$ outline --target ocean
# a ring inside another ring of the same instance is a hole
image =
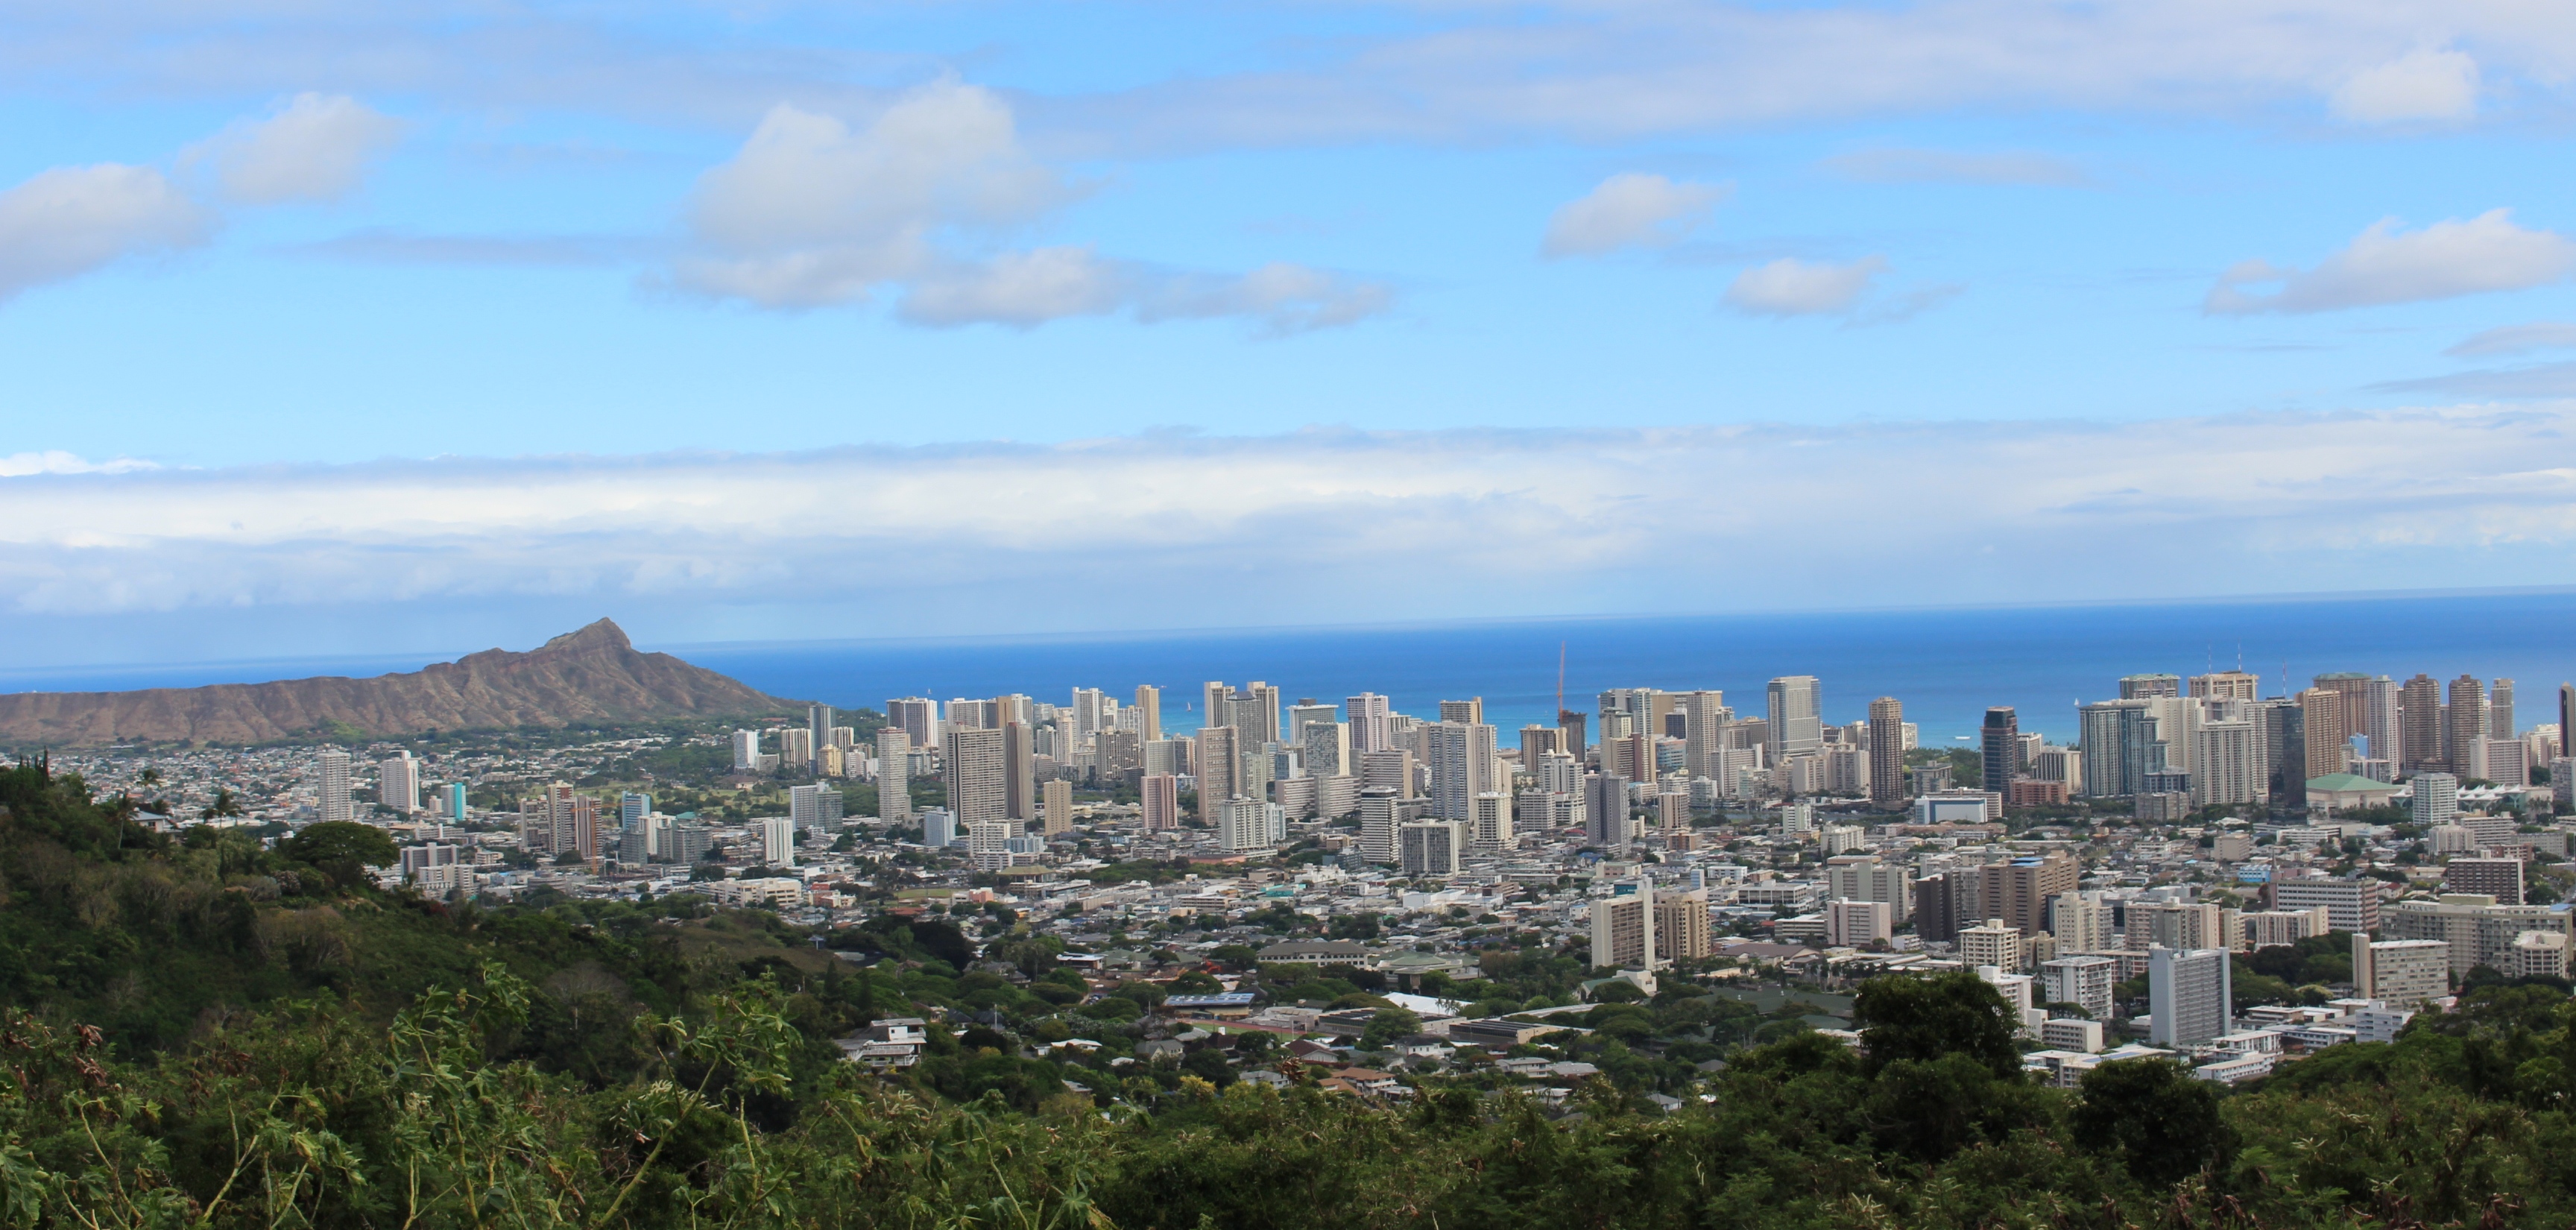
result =
[[[2015,706],[2022,729],[2072,741],[2076,703],[2115,696],[2118,676],[2152,671],[2186,675],[2239,664],[2264,676],[2266,694],[2294,690],[2316,674],[2335,671],[2515,679],[2519,727],[2555,721],[2556,686],[2576,677],[2576,592],[2490,594],[1639,618],[1576,618],[1127,635],[652,645],[776,695],[822,700],[843,707],[880,707],[893,696],[985,697],[1016,692],[1063,704],[1074,687],[1099,687],[1126,701],[1141,682],[1163,686],[1166,730],[1195,730],[1200,687],[1207,680],[1275,683],[1284,700],[1338,701],[1365,690],[1388,694],[1399,712],[1435,716],[1439,700],[1480,697],[1507,744],[1525,723],[1552,724],[1561,646],[1567,706],[1587,713],[1606,687],[1721,688],[1739,714],[1760,714],[1767,679],[1793,673],[1819,676],[1828,721],[1858,721],[1873,697],[1897,696],[1928,746],[1972,735],[1989,705]],[[416,657],[217,663],[0,673],[0,691],[115,689],[415,670],[427,660]]]

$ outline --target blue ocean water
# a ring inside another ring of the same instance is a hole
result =
[[[1267,680],[1287,699],[1339,700],[1363,690],[1389,694],[1400,712],[1435,715],[1438,700],[1481,696],[1508,743],[1519,725],[1552,722],[1560,645],[1568,707],[1590,713],[1596,692],[1609,687],[1721,688],[1739,713],[1759,714],[1766,680],[1787,673],[1820,676],[1827,720],[1856,721],[1874,696],[1897,696],[1929,746],[1974,732],[1987,705],[2016,706],[2023,729],[2073,739],[2076,702],[2113,696],[2119,675],[2144,672],[2194,673],[2238,663],[2264,676],[2267,695],[2327,671],[2516,679],[2520,726],[2554,721],[2556,685],[2576,677],[2576,592],[1642,618],[1591,618],[1103,636],[653,645],[777,695],[876,708],[894,696],[983,697],[1017,692],[1062,704],[1074,687],[1098,686],[1125,700],[1140,682],[1163,686],[1167,730],[1194,730],[1202,682]],[[426,658],[337,658],[0,672],[0,691],[118,689],[416,670]]]

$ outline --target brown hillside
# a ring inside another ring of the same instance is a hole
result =
[[[327,732],[336,722],[379,737],[454,730],[766,712],[786,705],[730,678],[662,653],[639,653],[614,622],[604,619],[524,653],[493,649],[414,672],[359,679],[329,677],[262,683],[95,693],[25,693],[0,695],[0,742],[70,747],[126,742],[250,743]]]

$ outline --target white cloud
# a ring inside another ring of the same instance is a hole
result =
[[[274,204],[298,201],[333,201],[358,189],[369,167],[399,144],[405,125],[345,95],[298,94],[263,118],[238,120],[214,136],[183,151],[181,164],[210,166],[225,197],[246,204]]]
[[[154,168],[117,164],[52,168],[0,193],[0,302],[33,287],[65,280],[96,270],[130,255],[173,250],[203,243],[214,220]]]
[[[1128,312],[1143,321],[1227,316],[1251,319],[1272,335],[1347,324],[1385,308],[1387,288],[1302,266],[1275,263],[1239,277],[1162,271],[1074,244],[1011,250],[1000,240],[1039,221],[1079,194],[1077,187],[1022,148],[1010,109],[999,97],[978,87],[944,81],[904,97],[864,129],[787,105],[774,107],[734,159],[702,176],[689,220],[696,250],[673,264],[670,281],[684,290],[774,309],[803,309],[864,301],[885,290],[899,291],[897,316],[912,323],[941,327],[987,323],[1026,328],[1065,318]]]
[[[2576,323],[2536,322],[2524,325],[2501,327],[2480,332],[2447,349],[2444,354],[2463,357],[2517,354],[2542,349],[2576,348]]]
[[[1288,262],[1273,262],[1236,277],[1176,273],[1152,279],[1137,299],[1138,318],[1148,321],[1242,317],[1260,321],[1266,333],[1276,336],[1349,325],[1389,309],[1393,300],[1393,289],[1382,283],[1368,282]]]
[[[580,599],[638,611],[774,602],[785,592],[828,609],[804,635],[851,635],[848,603],[866,598],[866,636],[1126,624],[1208,624],[1208,581],[1259,560],[1262,615],[1281,621],[1349,620],[1351,592],[1372,593],[1371,619],[1570,612],[1568,593],[1645,593],[1664,610],[1721,610],[1745,602],[1745,575],[1800,606],[1885,602],[1877,577],[1908,570],[1911,600],[1999,602],[2138,595],[2134,561],[2193,541],[2196,593],[2348,589],[2352,575],[2514,576],[2533,584],[2576,582],[2576,477],[2563,460],[2576,409],[2539,407],[2507,412],[2421,411],[2172,419],[2122,424],[1957,422],[1571,431],[1305,432],[1266,438],[1127,437],[1050,446],[976,445],[755,456],[689,455],[413,462],[21,477],[0,481],[0,616]],[[1085,610],[1027,608],[1025,594],[1109,575],[1131,599]],[[1008,493],[1034,493],[1081,516],[1034,516]],[[1991,561],[1957,551],[1963,541],[2013,544]],[[1933,573],[1907,569],[1930,553],[1961,565]],[[887,576],[903,577],[904,602],[880,602]]]
[[[2222,314],[2266,312],[2304,313],[2455,297],[2470,294],[2524,289],[2558,282],[2576,270],[2576,242],[2556,232],[2523,228],[2511,221],[2510,210],[2499,208],[2465,221],[2447,219],[2415,232],[2400,232],[2393,217],[2371,224],[2345,248],[2310,270],[2285,269],[2257,259],[2241,263],[2224,273],[2204,300],[2206,311]],[[2278,291],[2249,294],[2244,287],[2278,284]]]
[[[1558,0],[1535,4],[1417,0],[1389,34],[1353,34],[1328,4],[1172,10],[1162,20],[1212,22],[1227,39],[1308,47],[1289,71],[1191,73],[1105,95],[1061,94],[1034,105],[1033,120],[1092,149],[1359,139],[1477,139],[1526,134],[1628,135],[1961,109],[2047,109],[2270,117],[2353,97],[2353,105],[2431,107],[2441,96],[2358,84],[2417,57],[2474,56],[2484,79],[2519,102],[2563,102],[2576,70],[2576,18],[2563,3],[2438,0],[2172,0],[2166,3],[2070,4],[2049,0],[1823,0],[1813,3]],[[487,113],[576,112],[703,126],[747,124],[781,98],[815,109],[858,115],[886,101],[880,84],[939,70],[940,58],[816,32],[814,23],[743,21],[737,6],[511,5],[506,20],[457,20],[451,6],[332,0],[254,6],[218,4],[67,4],[12,0],[0,74],[13,82],[65,83],[78,96],[226,98],[316,88],[395,93]]]
[[[50,450],[41,452],[23,452],[0,457],[0,478],[47,474],[123,473],[158,468],[153,462],[121,457],[102,462],[92,462],[66,451]]]
[[[916,323],[946,326],[986,322],[1028,327],[1067,317],[1104,314],[1117,310],[1127,297],[1125,272],[1084,247],[1054,247],[1001,254],[978,266],[941,273],[915,283],[901,304],[900,315]]]
[[[1874,281],[1889,268],[1885,258],[1873,255],[1842,264],[1783,258],[1741,272],[1724,295],[1725,302],[1749,314],[1779,316],[1835,314],[1851,312]]]
[[[678,264],[675,278],[685,288],[774,308],[800,308],[863,300],[878,286],[927,274],[939,263],[939,239],[954,232],[989,232],[1033,221],[1071,197],[1071,187],[1021,149],[1009,108],[990,91],[947,81],[919,90],[888,108],[865,129],[854,131],[838,119],[781,104],[771,110],[734,158],[701,178],[689,221],[702,252]]]
[[[1823,159],[1824,168],[1858,182],[1895,184],[1944,183],[2069,187],[2088,186],[2093,180],[2081,167],[2047,154],[2023,151],[1974,152],[1880,147],[1856,151]]]
[[[2379,124],[2420,121],[2466,120],[2475,116],[2481,76],[2478,62],[2466,52],[2420,49],[2355,74],[2330,95],[2330,105],[2335,114],[2350,121]]]
[[[1716,204],[1724,200],[1732,190],[1728,186],[1674,181],[1664,176],[1630,172],[1612,175],[1583,197],[1562,206],[1552,216],[1541,248],[1548,257],[1603,255],[1628,246],[1662,246],[1678,242],[1705,221]]]

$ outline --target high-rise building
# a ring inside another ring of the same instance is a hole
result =
[[[2147,775],[2164,771],[2166,746],[2160,738],[2151,699],[2126,697],[2120,700],[2080,705],[2079,715],[2084,793],[2096,797],[2132,796],[2145,791]],[[2121,680],[2124,689],[2128,688],[2135,676]]]
[[[877,816],[888,822],[908,820],[912,814],[909,792],[909,765],[912,743],[908,732],[900,726],[889,724],[877,733]]]
[[[838,828],[844,816],[844,798],[841,792],[819,783],[790,787],[790,821],[799,830],[826,830]]]
[[[2262,754],[2266,777],[2266,793],[2270,803],[2279,807],[2302,806],[2305,802],[2307,744],[2304,711],[2294,700],[2276,699],[2258,702],[2251,710],[2263,743]]]
[[[2383,885],[2381,881],[2364,877],[2342,878],[2311,876],[2277,879],[2270,885],[2270,896],[2275,909],[2287,911],[2326,908],[2331,930],[2357,933],[2377,930],[2381,924],[2380,895]]]
[[[2420,772],[2410,782],[2411,793],[2412,821],[2419,826],[2429,827],[2454,823],[2459,813],[2457,797],[2459,782],[2454,774],[2443,772]]]
[[[1248,796],[1251,788],[1245,774],[1244,755],[1237,728],[1230,726],[1214,726],[1201,729],[1196,741],[1197,759],[1196,785],[1203,819],[1211,819],[1210,805],[1237,796]]]
[[[1142,806],[1142,822],[1146,832],[1160,832],[1178,829],[1180,822],[1176,775],[1162,773],[1147,773],[1140,782],[1140,799]]]
[[[2026,856],[1986,868],[1987,907],[1984,912],[1989,918],[1999,918],[2026,936],[2046,930],[2050,899],[2077,889],[2080,873],[2078,861],[2065,853],[2052,853],[2040,856]]]
[[[1789,756],[1820,752],[1822,748],[1821,685],[1816,676],[1790,676],[1771,679],[1766,687],[1767,753],[1773,765],[1783,763]]]
[[[2118,682],[2118,697],[2123,700],[2146,699],[2164,697],[2179,697],[2182,693],[2180,677],[2172,674],[2136,674],[2122,677]]]
[[[2399,1010],[2414,1010],[2449,993],[2450,944],[2437,939],[2374,941],[2365,933],[2352,935],[2351,958],[2356,998],[2381,1001]]]
[[[2398,727],[2397,710],[2398,686],[2386,676],[2373,676],[2354,672],[2325,673],[2314,677],[2315,688],[2336,693],[2344,700],[2339,726],[2343,741],[2358,736],[2366,739],[2370,757],[2390,758],[2395,750]],[[2332,772],[2344,771],[2340,764]]]
[[[1495,754],[1495,728],[1484,723],[1442,722],[1430,725],[1428,743],[1432,815],[1438,819],[1470,820],[1473,799],[1497,788],[1491,777]]]
[[[2071,1004],[2083,1009],[2096,1021],[2108,1021],[2112,1015],[2119,962],[2111,957],[2074,955],[2054,959],[2040,963],[2040,983],[2045,1002]]]
[[[2173,1047],[2217,1038],[2231,1031],[2231,954],[2224,948],[2180,949],[2158,947],[2149,951],[2149,987],[2151,1014],[2150,1038],[2155,1045]]]
[[[1406,876],[1444,876],[1457,874],[1464,847],[1468,839],[1466,823],[1446,820],[1427,820],[1397,825],[1400,868]]]
[[[1643,879],[1615,886],[1613,896],[1593,898],[1590,905],[1591,963],[1595,969],[1633,968],[1650,970],[1660,964],[1656,932],[1655,888],[1651,880]]]
[[[1631,839],[1630,809],[1628,803],[1628,780],[1620,775],[1607,772],[1587,775],[1584,779],[1584,802],[1588,844],[1603,850],[1617,850],[1626,847]]]
[[[1364,861],[1374,864],[1394,863],[1398,856],[1396,828],[1401,821],[1398,795],[1392,788],[1370,785],[1361,790],[1358,809],[1360,818],[1359,848]]]
[[[2439,682],[2420,672],[2401,685],[2399,699],[2402,730],[2399,761],[2401,774],[2409,775],[2426,770],[2443,771],[2452,768],[2444,752],[2444,715]]]
[[[2018,973],[2023,965],[2024,948],[2022,931],[2000,919],[1990,919],[1980,925],[1961,929],[1955,938],[1961,964],[1972,970],[1988,966],[2004,973]]]
[[[795,862],[796,840],[796,824],[791,818],[769,817],[755,822],[761,841],[763,863],[773,867],[792,867]]]
[[[1876,855],[1852,854],[1829,858],[1826,869],[1827,896],[1829,900],[1865,901],[1887,904],[1891,922],[1900,924],[1910,920],[1914,909],[1914,882],[1905,866],[1883,863]]]
[[[2323,688],[2312,688],[2299,694],[2297,698],[2303,714],[2306,756],[2304,774],[2309,779],[2344,772],[2348,754],[2348,739],[2354,733],[2347,724],[2347,702],[2345,693]]]
[[[1659,964],[1668,964],[1676,960],[1704,959],[1710,955],[1710,909],[1706,889],[1659,892],[1653,898],[1656,957]]]
[[[1488,790],[1471,798],[1468,837],[1471,849],[1481,854],[1499,854],[1514,848],[1516,844],[1515,822],[1512,795]]]
[[[2443,867],[2444,890],[2451,894],[2473,894],[2493,897],[2499,904],[2520,906],[2525,901],[2524,864],[2519,858],[2452,857]]]
[[[1521,728],[1519,738],[1520,764],[1522,772],[1535,774],[1543,759],[1558,752],[1562,741],[1562,732],[1556,728],[1537,724],[1529,724]]]
[[[1415,760],[1412,751],[1400,749],[1384,749],[1361,753],[1361,777],[1364,788],[1388,788],[1398,799],[1410,799],[1417,795]]]
[[[1981,731],[1982,790],[1999,794],[2008,789],[2010,783],[2023,767],[2020,761],[2021,746],[2015,708],[2000,706],[1987,708]]]
[[[408,816],[420,810],[419,797],[421,786],[420,764],[406,750],[378,763],[378,802],[402,815]]]
[[[1043,784],[1043,835],[1051,837],[1070,832],[1073,827],[1073,796],[1072,783],[1062,779],[1054,779]]]
[[[1323,777],[1358,773],[1360,768],[1352,750],[1349,725],[1327,717],[1322,720],[1308,720],[1297,731],[1304,756],[1306,771],[1312,776]],[[1330,708],[1325,706],[1324,713],[1331,714]]]
[[[1000,724],[1005,762],[1005,812],[1007,819],[1024,823],[1036,819],[1035,749],[1033,727],[1018,721],[1005,721]]]
[[[887,703],[887,724],[906,733],[912,748],[929,749],[942,746],[937,702],[924,697],[890,699]]]
[[[1709,769],[1709,755],[1726,749],[1727,728],[1734,714],[1725,705],[1722,690],[1696,690],[1680,695],[1679,710],[1684,720],[1684,771],[1691,776],[1714,776]]]
[[[1354,752],[1363,754],[1393,748],[1391,726],[1391,704],[1387,697],[1373,693],[1362,693],[1346,699],[1344,708],[1351,731],[1351,742]]]
[[[1903,711],[1901,702],[1891,697],[1881,697],[1871,702],[1868,709],[1868,737],[1869,791],[1872,808],[1882,811],[1902,810],[1907,796],[1904,766]]]
[[[2450,682],[2444,713],[2444,754],[2453,775],[2463,779],[2478,779],[2487,776],[2484,763],[2488,712],[2484,685],[2472,675],[2464,674]]]
[[[973,825],[1008,821],[1009,770],[1003,730],[951,725],[946,733],[942,767],[948,798],[948,808],[957,823],[971,833]]]
[[[2114,946],[2111,908],[2099,892],[2068,891],[2057,894],[2050,900],[2048,926],[2058,952],[2069,954],[2111,951]]]
[[[318,819],[325,822],[347,822],[355,819],[350,768],[351,758],[347,752],[338,748],[323,748],[318,756],[317,809]]]
[[[1140,743],[1150,743],[1163,738],[1160,714],[1161,689],[1154,685],[1139,685],[1134,692],[1133,708],[1139,713],[1135,727]]]
[[[2194,806],[2233,805],[2256,802],[2263,797],[2266,787],[2262,740],[2255,722],[2245,720],[2206,721],[2194,732],[2195,748],[2191,785]]]
[[[809,764],[818,763],[814,758],[819,757],[821,749],[831,746],[834,721],[834,710],[832,706],[816,702],[808,705]]]

